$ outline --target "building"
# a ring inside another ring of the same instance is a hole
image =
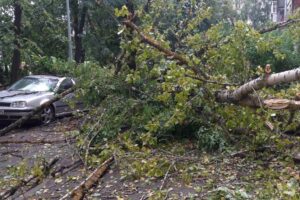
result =
[[[285,21],[287,20],[289,15],[295,10],[300,7],[300,0],[272,0],[271,7],[271,12],[270,17],[273,22],[280,22]]]
[[[288,15],[292,12],[293,8],[293,0],[272,0],[271,4],[271,8],[270,17],[273,22],[279,22],[286,21],[288,17]]]
[[[268,12],[268,15],[270,15],[270,20],[274,22],[280,22],[285,21],[287,20],[289,15],[295,10],[300,7],[300,0],[273,0],[269,1],[263,0],[257,0],[257,2],[255,3],[260,4],[261,9],[268,7],[270,8],[270,12]],[[233,1],[234,3],[233,8],[238,12],[236,13],[240,14],[243,7],[247,5],[246,4],[245,2],[248,0],[235,0]]]

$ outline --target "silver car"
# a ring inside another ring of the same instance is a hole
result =
[[[0,121],[13,121],[18,119],[27,114],[37,107],[53,98],[57,94],[62,92],[76,85],[74,79],[67,77],[61,77],[45,75],[33,75],[25,77],[18,81],[6,90],[0,92]],[[75,100],[75,93],[70,93],[62,99],[54,103],[50,106],[43,109],[39,115],[34,116],[34,118],[40,120],[42,123],[46,124],[52,121],[56,117],[72,113],[74,109],[82,110],[83,106],[82,102]],[[69,105],[73,105],[73,110]]]

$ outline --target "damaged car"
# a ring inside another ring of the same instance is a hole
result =
[[[62,77],[46,75],[30,75],[32,76],[27,76],[18,81],[6,90],[0,91],[0,121],[15,121],[34,110],[34,109],[52,99],[56,95],[61,93],[75,86],[75,79],[68,77]],[[44,124],[48,124],[57,117],[70,114],[77,110],[83,110],[83,103],[75,98],[75,93],[70,93],[63,98],[46,107],[37,115],[32,118],[36,119]]]

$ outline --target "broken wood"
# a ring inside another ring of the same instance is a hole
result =
[[[0,131],[0,136],[4,136],[5,135],[12,130],[18,127],[19,127],[34,116],[35,115],[41,112],[42,110],[43,109],[49,106],[51,106],[51,104],[59,100],[69,94],[75,91],[75,88],[71,88],[65,91],[60,94],[56,95],[55,97],[41,105],[37,107],[32,111],[26,115],[19,119],[13,123],[6,127],[1,130]]]
[[[0,144],[51,144],[62,143],[66,143],[66,140],[65,139],[51,140],[45,140],[47,139],[33,141],[31,140],[16,140],[10,139],[12,140],[0,140]]]
[[[20,180],[18,184],[12,187],[0,194],[0,199],[6,199],[12,196],[21,188],[25,186],[32,181],[38,178],[38,176],[34,175],[30,175],[28,178]],[[58,162],[59,158],[53,158],[47,165],[43,166],[43,174],[46,178],[49,175],[50,171],[54,165]],[[35,185],[36,183],[38,181],[35,181]]]
[[[230,154],[230,157],[235,157],[244,158],[252,152],[257,153],[263,152],[267,150],[271,150],[274,149],[274,146],[261,146],[263,147],[259,147],[255,149],[251,149],[243,150]]]
[[[89,189],[91,189],[99,180],[104,174],[113,162],[114,161],[114,157],[111,157],[108,159],[103,163],[88,176],[82,183],[71,191],[61,198],[59,199],[62,200],[66,199],[69,197],[70,197],[74,200],[82,200]]]
[[[263,29],[258,32],[261,34],[262,34],[274,31],[274,30],[281,29],[293,24],[300,22],[300,19],[289,19],[289,20],[277,24],[272,27]]]
[[[216,96],[217,100],[221,102],[236,102],[241,100],[246,97],[250,94],[265,87],[268,87],[283,83],[289,83],[295,81],[300,80],[300,68],[290,70],[278,73],[272,74],[266,77],[263,76],[246,83],[235,90],[234,91],[224,90],[217,93]]]
[[[137,32],[141,38],[143,42],[144,42],[155,48],[160,51],[164,53],[166,57],[167,58],[171,60],[175,60],[179,61],[179,64],[188,66],[187,68],[192,70],[196,75],[201,75],[203,78],[208,79],[209,77],[209,75],[207,74],[202,70],[198,67],[194,66],[189,66],[189,62],[190,63],[184,56],[170,50],[170,49],[163,47],[160,43],[144,33],[131,21],[129,20],[125,20],[123,23],[128,27]]]
[[[300,109],[300,101],[291,100],[285,99],[270,99],[264,100],[257,96],[251,95],[252,93],[265,87],[268,87],[283,83],[289,83],[295,81],[300,80],[300,68],[273,74],[269,73],[264,74],[263,76],[251,81],[244,84],[233,91],[228,90],[224,90],[216,92],[216,101],[223,103],[233,103],[245,106],[256,107],[263,107],[276,110],[283,109]],[[147,35],[142,32],[133,22],[129,20],[125,20],[123,23],[128,27],[136,31],[144,42],[164,53],[167,58],[170,59],[179,61],[179,64],[187,65],[189,69],[193,70],[196,75],[201,75],[203,78],[192,77],[205,82],[226,85],[231,85],[227,83],[220,83],[209,81],[209,75],[208,75],[198,67],[194,66],[189,66],[189,62],[184,56],[170,50],[162,46],[159,42]],[[295,20],[291,20],[260,32],[263,33],[274,30],[281,27],[287,26],[293,23],[299,22],[300,18]]]
[[[299,110],[300,108],[300,101],[295,100],[283,99],[263,99],[258,96],[252,95],[248,95],[250,96],[247,96],[243,99],[239,101],[236,101],[228,99],[225,101],[220,101],[218,98],[217,101],[222,102],[232,103],[244,106],[255,108],[262,108],[274,110],[285,110],[283,109],[292,110]]]

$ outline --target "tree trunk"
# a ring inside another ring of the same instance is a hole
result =
[[[20,74],[21,58],[21,54],[20,47],[21,49],[20,41],[21,29],[22,13],[22,9],[19,1],[17,0],[14,3],[14,28],[13,26],[15,37],[14,45],[15,45],[13,52],[12,62],[11,71],[11,75],[10,79],[11,83],[12,83],[19,79]]]
[[[85,51],[83,47],[82,41],[84,28],[85,24],[86,17],[88,9],[86,5],[83,5],[82,11],[80,15],[80,20],[79,17],[79,5],[78,0],[74,0],[72,1],[73,23],[74,34],[75,52],[75,59],[76,63],[83,63],[85,59]]]
[[[268,76],[258,78],[247,83],[241,86],[237,89],[233,91],[229,91],[227,90],[219,92],[216,95],[217,100],[221,102],[237,102],[245,98],[250,94],[265,87],[273,86],[278,84],[285,83],[289,83],[291,82],[300,80],[300,68],[299,68],[287,71],[285,71],[280,73],[272,74]]]
[[[43,109],[47,107],[51,106],[51,104],[61,99],[67,95],[75,91],[75,88],[70,88],[62,93],[55,96],[53,98],[39,106],[35,108],[30,112],[29,113],[8,126],[0,130],[0,136],[3,136],[10,132],[12,130],[20,126],[24,123],[28,121],[30,119],[35,115],[42,111],[42,109]]]
[[[295,69],[286,71],[280,73],[270,74],[272,72],[266,72],[263,76],[248,82],[234,90],[222,90],[216,92],[216,100],[221,103],[233,103],[244,106],[259,107],[265,107],[265,108],[278,110],[282,109],[299,110],[300,108],[300,101],[291,100],[287,99],[263,99],[256,95],[252,95],[252,93],[265,87],[269,87],[283,83],[289,83],[300,80],[300,67]],[[185,59],[185,57],[164,47],[157,41],[142,32],[131,20],[126,20],[122,22],[129,28],[136,31],[140,37],[142,41],[146,43],[155,48],[164,54],[167,58],[179,61],[179,64],[188,65],[189,61]],[[191,67],[190,66],[186,67],[193,70],[196,75],[200,75],[204,78],[203,80],[204,82],[216,84],[216,82],[207,80],[210,77],[200,69],[195,66]],[[197,79],[200,77],[196,77]]]

